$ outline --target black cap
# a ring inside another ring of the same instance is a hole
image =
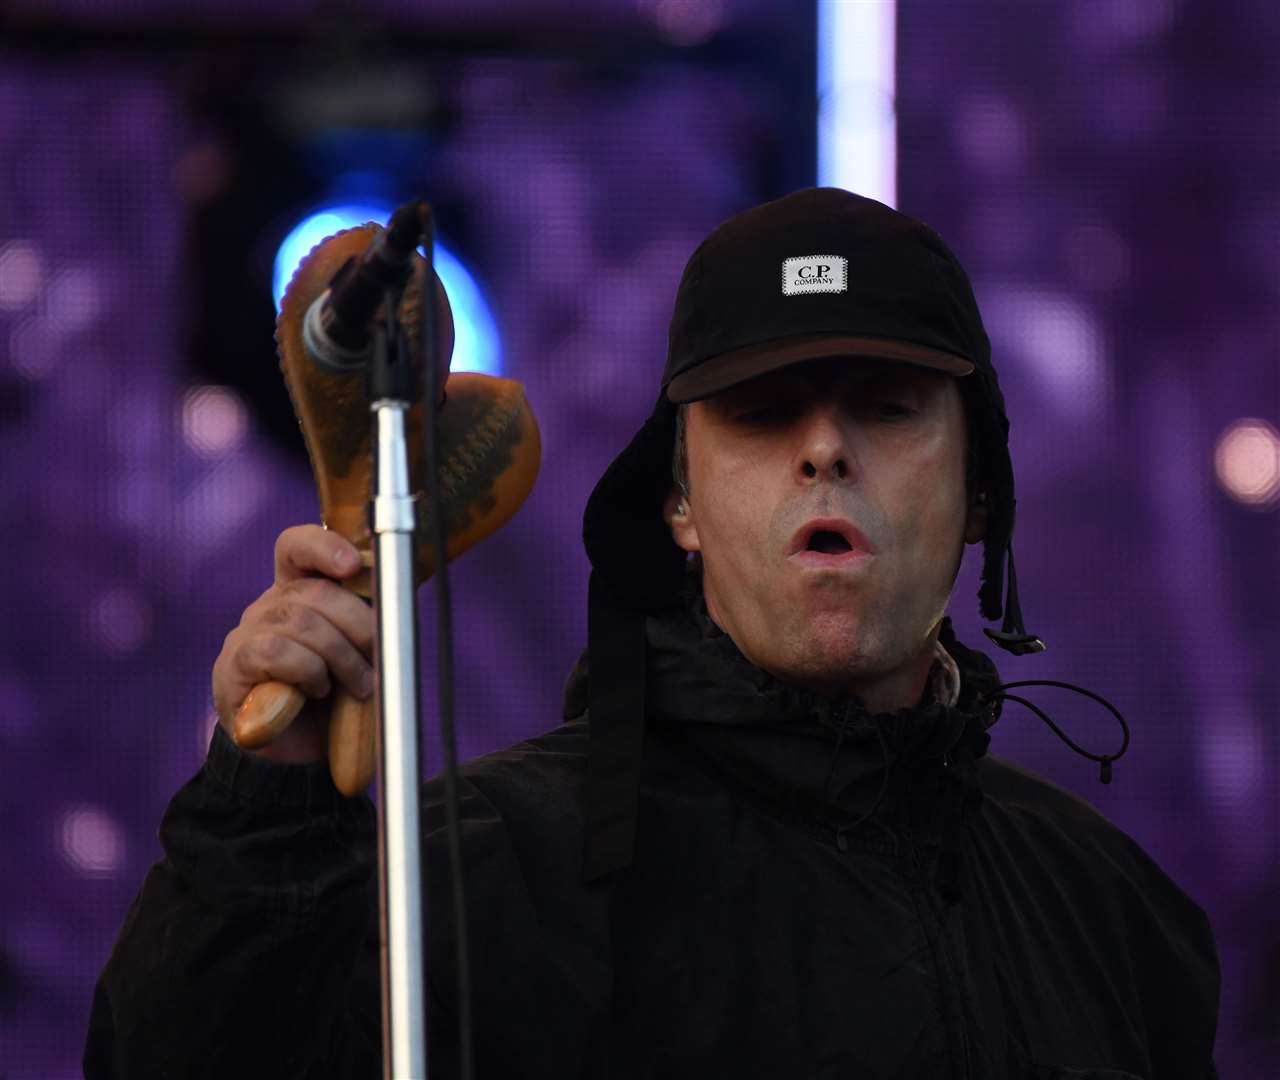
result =
[[[670,401],[683,403],[709,396],[742,381],[796,362],[830,356],[865,357],[899,361],[963,376],[989,360],[990,348],[967,274],[939,236],[929,227],[878,202],[834,188],[808,189],[744,212],[716,228],[693,253],[682,275],[670,328],[668,357],[663,383]]]
[[[794,363],[829,357],[900,362],[956,375],[975,439],[989,511],[979,602],[986,619],[1005,617],[1001,631],[984,630],[999,646],[1017,655],[1041,651],[1044,643],[1023,628],[1011,547],[1015,504],[1007,419],[987,337],[968,277],[957,258],[930,227],[878,202],[833,187],[802,190],[737,215],[714,230],[690,256],[677,292],[661,389],[649,419],[597,483],[584,514],[584,541],[592,566],[589,606],[590,747],[586,875],[588,879],[630,863],[644,707],[644,614],[677,602],[687,560],[661,518],[662,503],[671,486],[676,407]],[[1001,599],[1006,552],[1009,578],[1007,607]]]

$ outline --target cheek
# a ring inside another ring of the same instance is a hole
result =
[[[759,468],[723,469],[703,489],[705,495],[699,519],[699,532],[705,556],[710,548],[712,556],[729,563],[745,561],[767,529],[772,510],[764,493],[764,486]]]
[[[939,439],[899,462],[899,467],[892,470],[887,487],[883,488],[887,507],[897,507],[889,513],[895,523],[898,541],[903,551],[916,556],[910,560],[916,570],[921,568],[917,559],[924,561],[942,556],[950,557],[952,548],[963,539],[965,506],[963,465],[956,462],[945,440]]]
[[[921,512],[920,540],[930,554],[949,559],[955,547],[962,543],[965,520],[965,499],[963,469],[950,469],[950,463],[942,463],[930,476],[930,482],[922,485],[918,495]]]

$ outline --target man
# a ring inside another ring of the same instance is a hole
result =
[[[811,189],[746,212],[716,229],[691,257],[679,287],[662,390],[650,419],[602,478],[587,507],[583,533],[591,561],[589,646],[566,687],[564,722],[548,734],[466,765],[462,793],[476,1056],[482,1077],[1210,1078],[1220,976],[1207,917],[1132,841],[1080,800],[986,750],[1001,701],[995,664],[957,641],[945,612],[965,545],[984,541],[983,614],[1006,622],[989,636],[1014,654],[1042,647],[1022,626],[1012,565],[1013,486],[1004,409],[979,314],[962,267],[932,230],[877,203],[833,189]],[[373,1076],[380,1070],[373,819],[367,799],[342,799],[327,779],[319,709],[264,753],[246,754],[219,728],[204,769],[174,799],[161,830],[167,857],[151,871],[98,986],[85,1061],[89,1077],[152,1075]],[[228,637],[213,674],[223,728],[250,687],[270,677],[294,683],[318,701],[335,681],[367,694],[369,612],[333,582],[355,568],[341,538],[307,526],[281,534],[274,584]],[[455,1075],[453,937],[447,880],[429,877],[432,1075]],[[430,865],[445,866],[440,786],[427,788]],[[1000,597],[1005,553],[1010,555],[1007,604]]]

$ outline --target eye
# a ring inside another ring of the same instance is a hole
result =
[[[759,405],[744,410],[735,416],[735,420],[740,423],[757,426],[763,426],[784,421],[791,415],[791,411],[785,403],[776,403],[765,405]]]
[[[891,421],[900,421],[908,419],[915,415],[915,410],[895,402],[881,401],[876,404],[876,411],[882,418]]]

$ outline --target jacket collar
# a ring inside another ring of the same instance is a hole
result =
[[[955,758],[964,770],[985,753],[990,740],[985,730],[998,718],[998,710],[976,703],[979,691],[1000,681],[994,665],[985,655],[968,650],[956,640],[949,618],[944,619],[926,689],[919,705],[871,715],[856,696],[835,700],[786,683],[751,664],[708,616],[700,594],[688,593],[682,605],[648,617],[646,698],[649,723],[694,745],[714,767],[765,799],[836,827],[876,806],[881,817],[914,819],[935,809],[908,797],[909,774],[938,769]]]
[[[590,738],[583,798],[585,816],[583,876],[589,883],[628,866],[633,858],[645,729],[674,731],[698,743],[714,762],[768,800],[797,805],[805,814],[838,817],[867,802],[871,805],[854,820],[833,821],[838,843],[868,820],[880,826],[874,812],[901,802],[888,783],[898,761],[938,763],[953,754],[956,767],[944,772],[962,785],[961,814],[981,804],[973,763],[990,741],[985,731],[1000,715],[999,676],[991,660],[957,642],[949,618],[944,620],[937,640],[955,663],[959,680],[954,703],[947,688],[956,684],[944,660],[931,679],[932,694],[914,708],[870,717],[856,698],[835,702],[784,683],[750,664],[707,616],[696,578],[687,574],[684,590],[644,611],[630,604],[593,570],[588,586],[588,648],[566,685],[565,717],[590,713]],[[879,792],[873,800],[863,789],[879,775]]]

